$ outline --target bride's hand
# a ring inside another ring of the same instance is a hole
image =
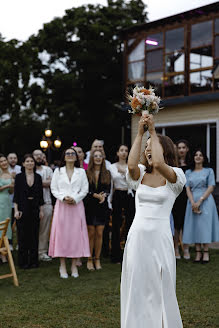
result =
[[[155,128],[153,115],[144,114],[142,118],[142,120],[145,126],[146,125],[148,128],[148,130],[151,135],[154,131],[155,133]]]
[[[142,115],[141,117],[138,124],[138,134],[142,136],[143,136],[144,132],[145,134],[145,129],[144,128],[146,124],[145,119]]]

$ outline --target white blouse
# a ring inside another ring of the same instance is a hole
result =
[[[60,167],[62,168],[57,168],[54,172],[51,183],[51,191],[55,198],[56,198],[61,201],[67,196],[72,197],[75,201],[77,203],[84,199],[88,192],[89,186],[86,174],[84,169],[75,167],[74,170],[73,174],[70,182],[68,176],[67,177],[66,167]]]
[[[116,162],[109,167],[109,168],[113,182],[113,185],[114,189],[124,190],[128,190],[129,188],[126,179],[126,175],[119,172],[118,169]]]

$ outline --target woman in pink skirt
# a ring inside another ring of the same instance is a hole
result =
[[[63,153],[60,168],[56,169],[53,175],[51,183],[51,192],[56,197],[56,201],[51,232],[49,250],[49,255],[53,257],[60,257],[60,268],[59,270],[61,278],[68,278],[66,267],[65,258],[72,258],[71,275],[75,278],[79,277],[76,262],[77,258],[90,256],[89,242],[85,215],[84,206],[82,201],[88,192],[88,181],[84,169],[80,168],[79,160],[76,152],[73,148],[68,148]]]

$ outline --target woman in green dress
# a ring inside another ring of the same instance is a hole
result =
[[[12,210],[12,205],[9,193],[13,192],[13,180],[10,173],[8,171],[8,162],[6,158],[3,154],[0,154],[0,222],[3,221],[8,218],[11,218]],[[11,225],[10,222],[8,226],[7,235],[8,239],[12,239],[12,234]],[[1,233],[0,231],[0,235],[1,237]]]

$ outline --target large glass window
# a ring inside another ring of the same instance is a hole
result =
[[[151,51],[147,53],[146,61],[147,69],[148,72],[157,71],[163,70],[163,50],[157,50],[155,51]]]
[[[128,61],[133,61],[140,60],[144,59],[145,53],[145,43],[143,39],[133,50],[129,55],[128,57]]]
[[[146,84],[147,89],[150,85],[155,88],[156,92],[159,96],[162,96],[162,85],[163,75],[163,71],[159,72],[148,73],[146,77],[146,81],[147,85]]]
[[[162,47],[163,45],[163,33],[161,32],[162,33],[151,34],[153,35],[148,35],[145,41],[147,50],[155,49],[159,47]]]
[[[175,51],[174,53],[166,55],[165,58],[165,69],[166,73],[179,72],[180,72],[184,71],[184,67],[185,59],[184,53],[182,53]]]
[[[215,19],[215,33],[218,33],[219,35],[219,18]]]
[[[212,46],[206,46],[200,48],[192,49],[190,55],[190,69],[200,69],[206,67],[212,66],[213,65]]]
[[[178,28],[176,29],[167,31],[165,37],[165,39],[166,53],[173,52],[174,52],[177,50],[183,50],[184,48],[184,28]]]
[[[140,61],[136,62],[130,63],[128,65],[128,79],[129,81],[142,80],[144,79],[144,61]]]
[[[175,75],[173,76],[165,76],[164,79],[164,83],[165,97],[170,97],[182,95],[184,94],[184,85],[185,87],[184,75]]]
[[[191,48],[194,48],[205,45],[208,45],[212,43],[212,21],[208,21],[200,23],[199,23],[192,25],[191,34]]]
[[[219,58],[219,35],[215,36],[215,57],[218,58]]]
[[[201,71],[190,73],[190,90],[192,93],[197,92],[202,92],[211,91],[212,89],[212,72],[211,70],[207,70],[205,71]]]

